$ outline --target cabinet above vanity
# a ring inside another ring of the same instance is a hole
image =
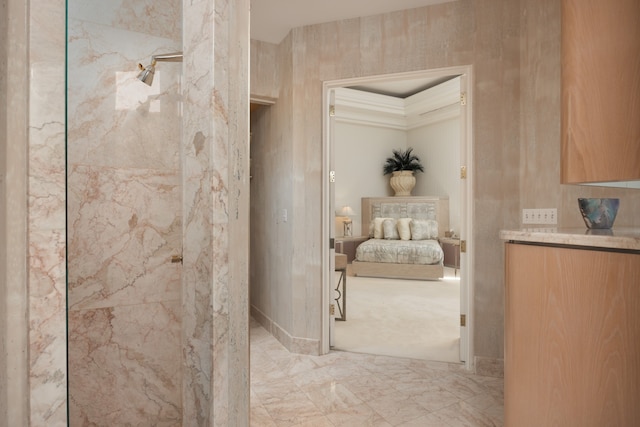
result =
[[[600,183],[608,182],[631,181],[630,185],[620,185],[640,188],[636,183],[640,183],[640,0],[618,0],[607,2],[576,0],[562,0],[562,141],[561,182],[565,184]]]

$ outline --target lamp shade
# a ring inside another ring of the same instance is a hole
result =
[[[342,216],[346,217],[350,216],[354,216],[355,214],[354,210],[349,206],[344,206],[342,207],[336,211],[336,216]]]

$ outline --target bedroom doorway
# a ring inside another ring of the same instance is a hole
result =
[[[472,183],[469,169],[472,157],[471,106],[472,97],[470,91],[471,65],[407,73],[330,81],[323,83],[323,166],[328,178],[323,185],[323,234],[326,238],[323,253],[323,315],[322,348],[324,353],[330,351],[334,320],[330,312],[332,303],[335,311],[335,290],[341,277],[341,273],[334,274],[336,255],[335,243],[341,252],[350,251],[360,238],[368,234],[368,226],[360,223],[360,197],[391,195],[379,193],[386,191],[388,178],[381,175],[383,156],[373,153],[380,148],[363,149],[357,145],[346,149],[343,142],[337,151],[334,139],[336,112],[341,116],[340,123],[345,122],[341,108],[347,105],[350,110],[347,122],[369,121],[379,134],[392,129],[421,126],[416,121],[409,123],[396,123],[391,111],[397,108],[392,97],[397,98],[399,105],[414,94],[457,78],[459,106],[459,133],[458,150],[455,154],[460,168],[453,173],[459,180],[459,194],[455,194],[451,201],[452,217],[459,215],[452,223],[455,241],[464,242],[466,250],[461,252],[454,268],[447,268],[442,283],[453,280],[459,287],[458,297],[460,320],[459,360],[466,363],[467,368],[471,369],[472,357],[471,329],[472,321],[467,314],[472,312],[472,273],[467,266],[471,265],[473,243],[471,237],[472,213]],[[341,193],[340,180],[366,180],[364,193],[350,199]],[[347,282],[355,293],[363,278],[347,276]],[[373,116],[362,107],[358,97],[363,97],[362,103],[377,104]],[[371,98],[381,94],[386,95],[392,104],[380,107],[378,100]],[[452,108],[438,108],[434,115],[448,115]],[[401,281],[410,288],[421,281]],[[355,95],[356,99],[343,100],[341,107],[340,98]],[[425,195],[417,185],[414,195]],[[351,210],[351,216],[344,217],[337,215]],[[358,173],[360,177],[350,170],[345,173],[345,164]],[[380,126],[385,120],[389,126]],[[386,113],[389,117],[384,118],[380,115]],[[390,139],[394,131],[389,131]],[[367,163],[366,158],[373,159]]]

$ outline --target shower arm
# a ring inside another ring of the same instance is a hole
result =
[[[183,58],[183,53],[181,52],[174,52],[176,53],[172,53],[153,55],[152,58],[152,62],[162,62],[160,61],[169,62],[182,62]]]

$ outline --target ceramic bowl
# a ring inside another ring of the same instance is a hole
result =
[[[619,199],[615,198],[579,198],[578,200],[579,208],[585,223],[589,229],[609,229],[613,226],[619,207]]]

